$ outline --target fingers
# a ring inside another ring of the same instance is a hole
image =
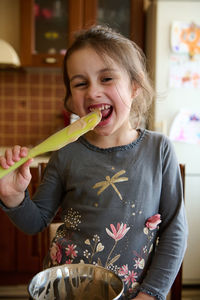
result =
[[[31,177],[32,177],[30,171],[30,166],[33,161],[33,159],[29,159],[28,161],[23,164],[20,168],[20,170],[19,168],[21,174],[24,178],[25,179],[30,181]]]
[[[17,145],[12,148],[10,148],[6,149],[5,154],[4,156],[0,156],[0,165],[4,168],[6,169],[13,165],[14,163],[18,161],[22,158],[27,156],[28,152],[28,148],[19,146],[20,145]]]
[[[30,159],[26,162],[23,164],[23,166],[28,167],[31,165],[34,160],[32,157],[31,159]]]

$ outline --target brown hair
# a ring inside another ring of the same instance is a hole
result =
[[[63,70],[64,82],[66,89],[66,93],[64,101],[65,106],[67,109],[67,101],[71,94],[70,88],[70,84],[67,67],[67,61],[72,53],[78,50],[87,46],[92,47],[100,56],[104,58],[109,57],[113,60],[128,73],[131,82],[135,81],[135,82],[139,88],[139,93],[135,98],[133,102],[131,110],[134,121],[134,126],[138,125],[142,119],[148,111],[152,102],[154,92],[147,73],[146,68],[146,64],[145,57],[141,49],[132,41],[107,26],[98,25],[90,28],[86,30],[80,31],[76,36],[74,41],[67,51],[64,58]],[[137,122],[135,122],[137,118]]]

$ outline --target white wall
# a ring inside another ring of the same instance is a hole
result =
[[[191,101],[191,99],[199,99],[200,95],[199,90],[189,89],[177,89],[169,88],[168,82],[169,80],[169,58],[171,53],[170,44],[170,32],[172,21],[195,22],[200,25],[200,1],[171,1],[161,0],[163,1],[158,1],[156,17],[156,47],[155,51],[156,55],[155,72],[155,84],[159,97],[156,102],[155,117],[156,122],[165,121],[167,128],[167,133],[169,133],[169,128],[176,114],[180,109],[180,107],[189,107],[192,109],[199,109],[199,105],[200,101]]]

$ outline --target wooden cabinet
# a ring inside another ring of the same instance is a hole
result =
[[[116,1],[88,0],[20,0],[21,30],[21,43],[20,58],[23,66],[54,67],[62,67],[63,55],[67,48],[73,40],[73,35],[76,31],[90,26],[94,24],[107,24],[117,29],[135,41],[140,47],[144,48],[144,9],[143,0],[126,0],[119,2],[116,6]]]
[[[78,0],[60,1],[55,0],[53,1],[21,0],[20,5],[21,25],[21,42],[20,57],[22,66],[33,66],[44,67],[51,66],[58,67],[62,65],[63,53],[62,53],[67,47],[70,41],[70,32],[82,27],[82,5],[80,5],[82,1]],[[56,16],[56,6],[58,2],[60,6]],[[58,48],[58,43],[60,44]]]
[[[0,225],[2,229],[1,231],[0,246],[0,254],[1,258],[0,269],[0,285],[19,284],[27,284],[36,273],[42,270],[42,265],[44,256],[47,251],[48,243],[48,235],[46,230],[42,233],[40,233],[34,236],[29,236],[23,233],[16,228],[11,222],[6,215],[1,209],[0,214]]]
[[[144,28],[145,6],[143,0],[126,0],[120,1],[112,0],[106,1],[108,0],[96,0],[96,23],[103,24],[107,24],[116,29],[124,35],[137,43],[137,45],[144,49]]]

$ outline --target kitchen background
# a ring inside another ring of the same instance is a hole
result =
[[[63,99],[65,92],[62,77],[62,62],[63,54],[73,38],[73,32],[94,23],[107,23],[118,29],[124,34],[134,40],[144,51],[147,55],[152,77],[154,81],[156,89],[163,93],[161,99],[168,99],[160,101],[156,99],[152,111],[152,117],[148,125],[150,129],[161,131],[168,135],[175,116],[182,107],[183,102],[174,101],[174,97],[185,99],[184,107],[190,105],[198,111],[199,104],[194,106],[189,95],[196,94],[195,99],[200,100],[199,89],[189,89],[180,88],[183,94],[179,95],[180,89],[169,87],[168,79],[170,60],[170,29],[173,21],[196,22],[200,25],[200,1],[172,0],[160,0],[156,1],[140,0],[125,0],[121,1],[111,0],[19,0],[0,0],[0,39],[9,43],[15,50],[21,62],[21,67],[14,67],[9,64],[1,63],[1,55],[0,53],[0,153],[4,151],[5,147],[16,144],[34,146],[70,122],[70,115],[64,110]],[[0,257],[4,258],[0,263],[0,284],[20,284],[25,282],[42,268],[39,248],[47,236],[27,237],[18,231],[9,221],[5,215],[0,210],[0,227],[4,229],[0,241]],[[194,159],[198,160],[199,152],[199,145],[193,146],[186,144],[183,156],[181,144],[175,142],[178,156],[180,163],[186,163],[186,203],[189,220],[190,232],[189,245],[183,267],[183,284],[200,286],[200,243],[198,231],[199,191],[199,178],[195,176],[200,174],[199,164],[195,164],[195,175],[193,179],[190,157],[195,153]],[[24,243],[28,250],[24,254]],[[176,92],[171,94],[171,90]]]
[[[17,144],[31,146],[35,145],[54,132],[63,127],[64,123],[63,100],[64,90],[61,71],[57,68],[51,69],[41,69],[28,67],[29,69],[25,68],[17,69],[6,69],[0,71],[0,143],[1,147]],[[20,1],[16,0],[8,1],[0,0],[0,38],[10,43],[20,56]]]

